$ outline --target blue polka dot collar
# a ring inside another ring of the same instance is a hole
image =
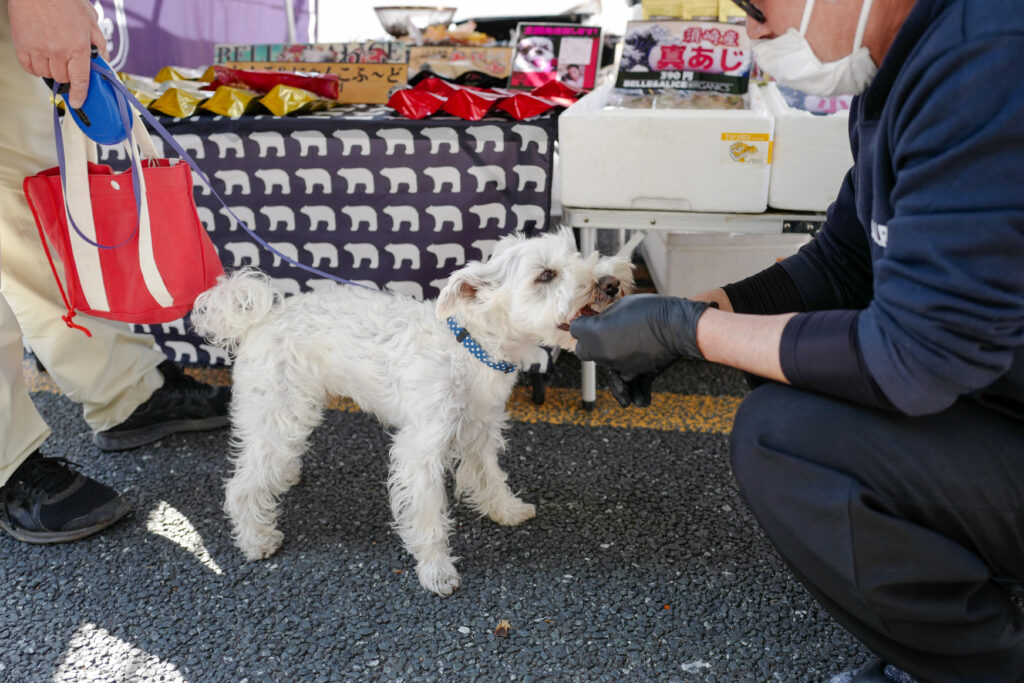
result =
[[[460,343],[468,350],[479,360],[487,366],[500,372],[508,374],[517,371],[517,366],[507,361],[495,361],[489,355],[468,332],[465,328],[459,326],[453,316],[447,319],[448,326],[455,336],[456,340]]]

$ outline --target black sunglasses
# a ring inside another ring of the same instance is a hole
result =
[[[751,0],[733,0],[734,3],[743,10],[752,18],[759,23],[765,23],[765,16],[761,11],[752,4]]]

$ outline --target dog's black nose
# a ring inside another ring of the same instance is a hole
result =
[[[614,297],[618,294],[620,283],[618,279],[613,276],[604,276],[598,280],[598,287],[609,297]]]

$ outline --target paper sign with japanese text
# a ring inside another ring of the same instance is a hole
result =
[[[222,64],[227,67],[246,70],[265,70],[325,73],[338,75],[340,87],[338,103],[383,104],[387,102],[392,87],[407,84],[407,66],[403,64],[367,64],[322,62],[300,63],[266,62],[230,62]]]
[[[648,90],[679,89],[704,91],[725,94],[743,94],[747,92],[752,60],[751,44],[743,26],[714,22],[674,21],[656,22],[629,22],[623,40],[623,48],[616,80],[616,88]]]
[[[578,90],[589,90],[594,87],[600,63],[601,49],[601,28],[571,24],[545,24],[519,23],[512,58],[512,69],[508,84],[510,88],[526,89],[531,90],[551,81],[558,80]]]

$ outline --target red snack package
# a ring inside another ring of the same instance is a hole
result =
[[[308,91],[326,99],[337,100],[340,94],[340,80],[336,74],[324,74],[306,75],[297,73],[259,70],[244,70],[214,65],[214,81],[203,89],[213,90],[222,85],[247,88],[263,94],[268,93],[277,85],[284,85]]]
[[[416,83],[414,90],[436,94],[446,98],[461,88],[459,86],[449,83],[439,78],[432,77],[428,77]]]
[[[562,106],[567,107],[571,105],[583,93],[560,81],[552,80],[532,90],[529,94],[550,100]]]
[[[516,120],[528,119],[539,115],[559,105],[555,102],[535,96],[529,93],[520,92],[511,97],[504,98],[495,105],[495,109],[506,113]]]
[[[389,97],[387,105],[392,108],[398,113],[410,119],[421,119],[432,115],[439,111],[446,101],[445,97],[434,93],[410,88],[406,88],[395,92]]]
[[[470,121],[476,121],[485,117],[499,100],[506,98],[502,95],[467,89],[461,89],[448,97],[441,110],[445,112]]]

